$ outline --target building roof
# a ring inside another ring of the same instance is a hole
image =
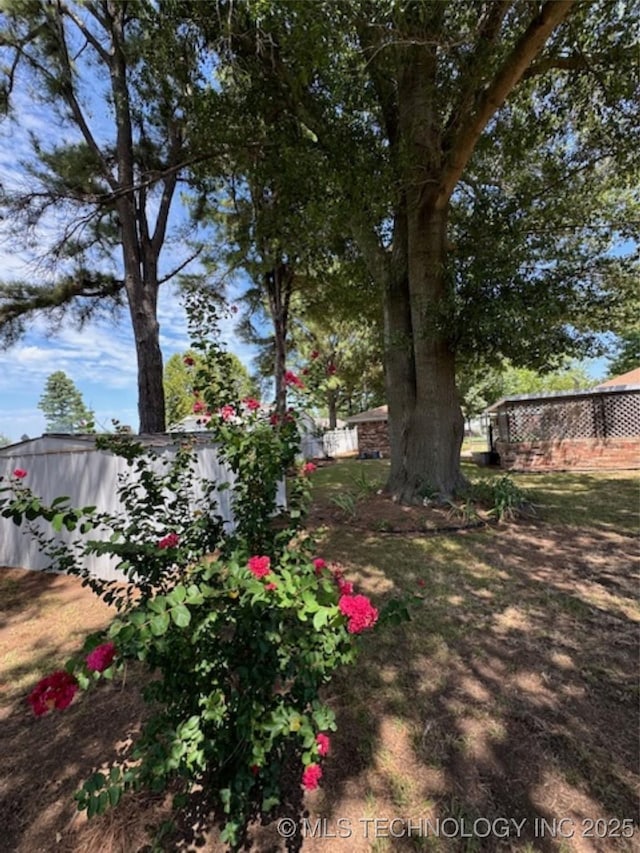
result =
[[[377,421],[382,421],[386,422],[388,419],[388,405],[383,405],[378,407],[377,407],[347,418],[347,422],[350,424],[354,424]]]
[[[489,413],[494,412],[506,404],[517,402],[540,400],[551,400],[559,398],[586,397],[630,391],[636,392],[640,391],[640,382],[631,384],[608,384],[602,385],[589,389],[549,392],[520,395],[514,395],[502,398],[487,408],[483,413]]]
[[[640,385],[640,366],[619,376],[610,379],[598,385],[597,389],[614,387],[619,386]]]

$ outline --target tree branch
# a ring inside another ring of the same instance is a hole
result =
[[[478,139],[489,122],[524,75],[552,33],[570,13],[575,0],[546,0],[539,14],[531,23],[489,85],[479,97],[477,107],[455,135],[438,194],[438,205],[445,207],[472,154]]]

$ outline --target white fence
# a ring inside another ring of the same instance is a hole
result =
[[[109,452],[96,450],[93,439],[88,437],[58,436],[44,436],[39,439],[4,448],[0,452],[0,476],[9,477],[16,468],[26,469],[27,475],[22,482],[48,504],[57,496],[68,496],[72,507],[95,506],[101,511],[116,513],[121,510],[117,493],[118,475],[127,472],[134,476],[135,466],[129,467],[124,459]],[[40,552],[37,542],[24,527],[15,525],[12,520],[0,517],[0,565],[37,569],[49,569],[49,559]],[[215,446],[199,441],[195,451],[194,484],[204,479],[233,484],[235,477],[218,459]],[[114,567],[116,560],[107,556],[92,555],[86,559],[85,566],[95,576],[110,580],[122,577]],[[161,436],[153,439],[153,449],[159,458],[152,468],[158,471],[163,470],[165,462],[174,457],[176,449],[172,439]],[[232,490],[226,489],[215,493],[217,504],[216,513],[223,518],[227,530],[231,532],[235,526],[230,502]],[[56,541],[68,542],[78,538],[79,534],[63,530],[56,537]],[[286,507],[284,480],[278,488],[278,504]],[[196,484],[193,494],[194,503],[202,494]],[[42,522],[36,522],[44,530],[50,535],[48,526]],[[101,538],[95,534],[88,534],[87,538]]]
[[[357,452],[358,448],[357,427],[331,430],[324,433],[322,437],[306,435],[301,438],[301,452],[305,459],[321,458],[326,456],[334,457]]]

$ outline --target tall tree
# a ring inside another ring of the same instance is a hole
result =
[[[25,166],[31,185],[27,192],[15,191],[4,197],[5,223],[13,220],[19,230],[39,224],[51,227],[50,211],[64,227],[49,250],[53,257],[71,262],[71,269],[51,286],[10,282],[0,292],[0,329],[9,340],[22,332],[26,315],[44,311],[55,316],[74,303],[82,320],[107,303],[127,302],[133,329],[138,367],[138,401],[141,433],[163,431],[165,419],[157,305],[159,287],[185,265],[183,260],[173,269],[160,269],[178,181],[188,162],[198,157],[187,145],[190,118],[195,111],[192,95],[200,77],[197,35],[184,24],[178,25],[165,4],[95,0],[87,2],[7,0],[3,7],[0,41],[4,72],[2,90],[8,106],[19,85],[34,84],[40,105],[47,108],[50,127],[63,128],[69,142],[51,145],[43,134],[34,140],[32,160]],[[117,273],[100,272],[112,261]],[[118,247],[119,263],[112,251]]]
[[[48,432],[71,433],[93,431],[94,413],[85,406],[81,393],[64,371],[55,371],[47,379],[43,393],[38,403],[38,408],[42,410],[46,420]]]
[[[494,359],[532,343],[531,359],[543,367],[579,340],[594,316],[606,309],[622,266],[610,254],[611,236],[625,231],[613,186],[627,192],[633,151],[625,137],[635,126],[634,78],[619,71],[635,50],[626,6],[602,1],[577,5],[568,0],[484,2],[437,2],[379,3],[357,0],[341,4],[252,4],[236,35],[237,59],[261,87],[265,78],[303,126],[316,136],[339,189],[343,215],[383,295],[386,375],[392,465],[387,487],[398,499],[411,501],[425,482],[445,496],[464,485],[458,462],[464,424],[455,380],[457,351],[486,345]],[[583,202],[588,215],[595,211],[589,195],[607,203],[591,224],[575,217]],[[486,223],[499,229],[498,249],[517,247],[501,258]],[[544,231],[546,208],[552,211],[550,232]],[[474,245],[484,223],[482,246]],[[489,270],[483,284],[477,274]]]

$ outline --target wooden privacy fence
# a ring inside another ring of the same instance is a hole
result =
[[[0,449],[0,476],[8,477],[17,467],[26,470],[27,475],[22,482],[47,503],[59,496],[68,496],[72,507],[95,506],[101,511],[116,513],[121,509],[117,491],[119,475],[124,474],[135,480],[135,466],[129,467],[124,459],[109,452],[96,449],[94,436],[46,435],[40,438]],[[15,525],[12,520],[0,518],[0,565],[47,570],[50,561],[40,551],[37,543],[24,527]],[[199,484],[203,478],[222,484],[236,482],[233,473],[219,461],[216,447],[205,437],[199,437],[196,442],[193,496],[194,504],[202,495]],[[135,440],[152,446],[159,459],[149,467],[161,472],[166,461],[175,457],[176,443],[174,437],[160,436],[136,436]],[[92,555],[86,559],[85,566],[94,576],[109,580],[122,577],[114,567],[116,560],[107,556]],[[222,517],[227,531],[231,532],[235,527],[231,505],[231,488],[213,492],[217,502],[216,513]],[[80,534],[64,530],[54,535],[57,542],[71,542]],[[278,488],[278,502],[281,507],[287,506],[284,480]],[[50,536],[49,527],[42,522],[35,522]],[[94,532],[86,535],[88,539],[100,537]]]

